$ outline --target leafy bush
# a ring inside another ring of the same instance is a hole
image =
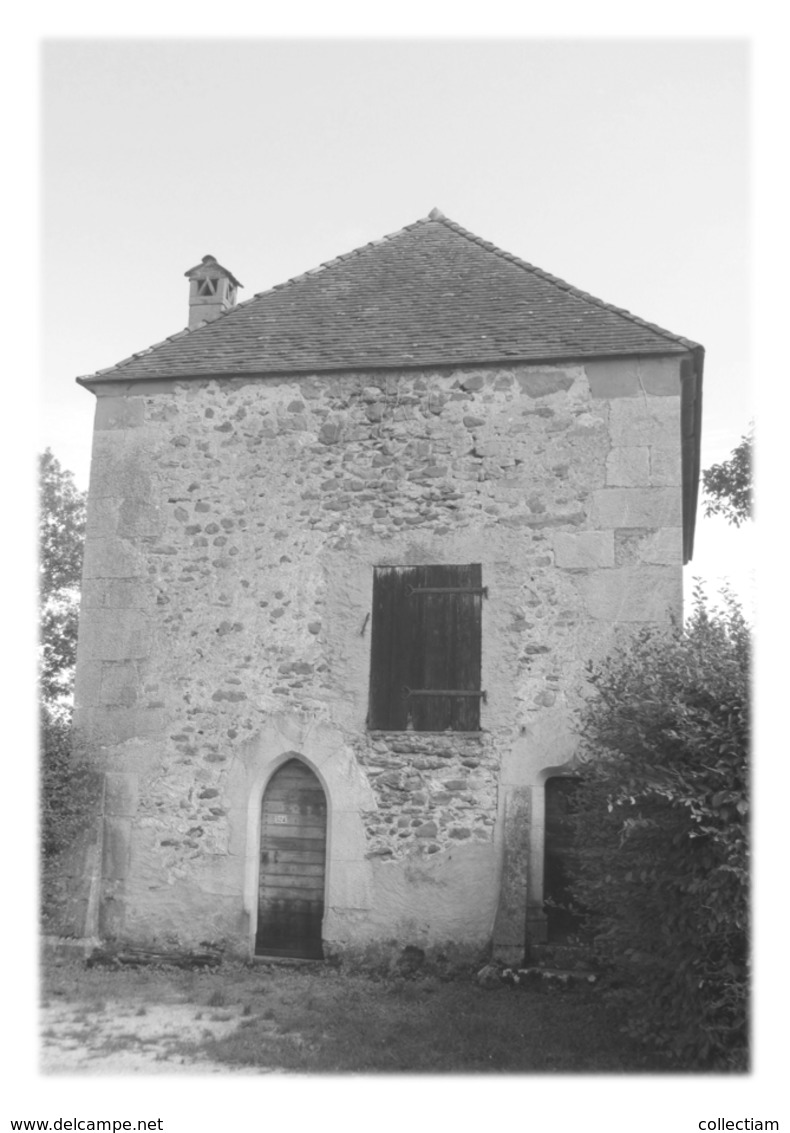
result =
[[[50,859],[70,849],[92,820],[96,811],[96,796],[99,789],[96,773],[72,751],[70,718],[67,714],[53,716],[42,710],[40,739],[42,755],[42,778],[40,808],[41,814],[41,846],[44,857]]]
[[[68,707],[71,698],[76,652],[80,584],[83,558],[86,509],[86,494],[76,488],[72,473],[63,468],[48,448],[39,458],[39,595],[40,617],[40,699],[54,714]]]
[[[99,788],[98,778],[71,748],[71,705],[76,654],[80,583],[84,544],[86,494],[76,488],[72,473],[64,469],[48,448],[39,458],[39,703],[40,725],[40,827],[42,862],[40,896],[43,928],[57,932],[69,919],[64,912],[69,903],[69,870],[78,868],[67,860],[90,826]]]
[[[632,1037],[659,1047],[678,1064],[696,1068],[742,1068],[746,1066],[748,970],[748,786],[750,633],[736,600],[725,594],[723,612],[710,611],[698,589],[691,618],[682,630],[643,629],[630,644],[589,673],[594,692],[580,713],[581,765],[574,820],[580,853],[573,897],[587,913],[597,948],[622,983],[632,1008],[627,1029]]]
[[[84,910],[80,912],[79,897],[82,884],[75,884],[75,877],[82,878],[84,871],[84,854],[91,837],[101,793],[101,777],[72,749],[69,712],[51,713],[42,707],[40,722],[41,771],[40,810],[41,884],[39,889],[41,928],[44,933],[58,935],[80,935],[84,928]]]

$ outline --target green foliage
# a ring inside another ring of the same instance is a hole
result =
[[[580,853],[574,899],[585,909],[596,946],[623,985],[632,1006],[627,1029],[632,1038],[654,1045],[686,1068],[744,1068],[746,1060],[748,965],[748,788],[750,631],[735,600],[725,593],[723,612],[709,611],[698,588],[692,616],[683,629],[645,628],[628,645],[589,673],[595,691],[579,715],[582,757],[574,820]]]
[[[72,474],[63,468],[48,448],[39,458],[39,487],[40,497],[39,520],[40,668],[40,686],[41,698],[51,714],[62,713],[70,699],[76,655],[78,613],[85,526],[85,493],[76,489]]]
[[[72,852],[84,844],[97,811],[101,789],[101,776],[92,771],[85,761],[75,757],[70,736],[69,712],[50,713],[43,705],[40,711],[40,835],[41,865],[39,893],[42,931],[46,934],[63,935],[81,935],[83,914],[74,904],[71,875],[79,856],[74,857]]]
[[[85,763],[75,758],[71,743],[70,721],[67,715],[53,716],[42,710],[40,725],[41,767],[41,848],[45,858],[54,858],[71,847],[76,839],[85,829],[95,811],[98,782],[95,775]]]
[[[731,523],[738,527],[752,515],[752,487],[753,431],[745,435],[733,451],[729,460],[713,465],[702,473],[703,489],[706,497],[705,506],[705,516],[722,515]]]
[[[88,827],[97,803],[98,779],[73,751],[70,732],[71,697],[76,655],[79,598],[85,523],[85,494],[75,487],[72,474],[64,470],[48,448],[39,458],[39,618],[40,642],[39,693],[41,791],[40,795],[40,825],[42,868],[40,895],[44,930],[59,931],[59,917],[68,904],[65,858]]]

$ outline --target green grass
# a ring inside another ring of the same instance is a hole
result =
[[[356,978],[354,988],[331,988],[323,999],[312,994],[274,1009],[273,1015],[245,1020],[249,1025],[202,1045],[203,1052],[213,1060],[248,1066],[274,1066],[297,1071],[332,1072],[352,1071],[425,1073],[474,1072],[616,1071],[654,1068],[638,1060],[599,1001],[589,994],[549,995],[511,991],[486,992],[465,984],[444,985],[431,993],[421,993],[419,984],[396,989]]]
[[[481,990],[471,978],[446,982],[436,979],[375,979],[319,965],[298,967],[225,965],[209,973],[160,969],[118,970],[86,969],[75,960],[44,966],[42,992],[47,998],[87,1006],[111,1000],[139,1009],[155,1003],[187,1003],[199,1010],[222,1005],[222,1018],[238,1018],[238,1025],[225,1037],[206,1036],[193,1044],[176,1040],[169,1050],[188,1058],[201,1057],[230,1065],[313,1073],[442,1073],[651,1072],[667,1069],[658,1059],[635,1048],[620,1032],[620,1009],[613,993],[587,986],[562,993],[504,987],[494,991]]]

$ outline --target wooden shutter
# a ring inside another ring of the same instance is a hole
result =
[[[374,582],[371,655],[371,687],[369,725],[372,729],[432,731],[478,731],[480,724],[481,630],[482,590],[480,564],[455,566],[385,567],[375,569]],[[442,690],[444,695],[431,695],[436,690]]]

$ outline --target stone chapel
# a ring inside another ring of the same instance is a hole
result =
[[[189,328],[103,371],[77,379],[96,399],[75,698],[75,747],[102,777],[102,801],[79,902],[84,935],[104,941],[189,951],[211,946],[235,956],[325,957],[407,947],[520,963],[528,944],[547,939],[547,796],[574,768],[573,712],[584,689],[584,667],[637,627],[681,618],[682,566],[692,555],[699,469],[703,348],[585,293],[471,233],[435,210],[427,218],[240,303],[238,280],[210,254],[189,271]]]

